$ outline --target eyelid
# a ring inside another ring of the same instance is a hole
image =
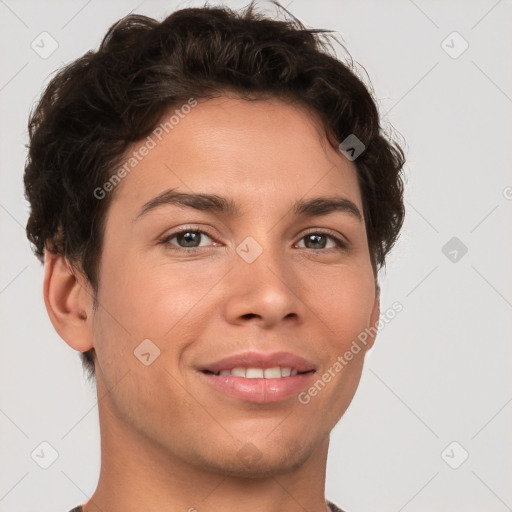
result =
[[[206,235],[216,243],[216,237],[212,234],[206,229],[191,225],[185,225],[183,226],[163,235],[163,236],[159,238],[159,243],[168,243],[169,240],[180,234],[188,232],[195,232]],[[187,249],[176,246],[178,250],[180,249],[184,249],[188,252],[194,248]],[[201,249],[200,248],[196,248],[194,249]]]
[[[159,239],[159,243],[166,246],[170,246],[172,251],[184,254],[202,252],[208,248],[220,245],[215,236],[210,233],[208,229],[200,228],[199,226],[185,225],[169,233],[164,235]],[[327,228],[310,228],[306,231],[301,233],[299,238],[295,245],[301,242],[308,234],[317,234],[326,236],[335,242],[336,247],[332,247],[327,249],[310,249],[306,247],[304,249],[318,253],[327,253],[334,251],[347,250],[351,243],[340,233]],[[175,245],[169,242],[178,235],[187,232],[193,232],[202,234],[208,236],[214,243],[207,246],[203,246],[186,248]]]
[[[342,235],[339,232],[331,230],[327,228],[312,228],[307,231],[302,233],[299,239],[300,242],[306,235],[312,234],[318,234],[327,236],[333,240],[338,247],[338,249],[347,249],[350,244],[350,242]],[[326,252],[332,250],[333,248],[329,249],[319,250],[312,250],[315,252]]]

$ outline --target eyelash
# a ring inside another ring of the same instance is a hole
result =
[[[183,233],[198,233],[207,235],[210,239],[214,240],[214,237],[206,231],[190,227],[192,228],[184,228],[174,232],[166,236],[159,242],[172,250],[181,253],[189,253],[202,252],[200,251],[206,247],[192,247],[188,249],[170,244],[170,240]],[[326,236],[334,241],[337,247],[325,249],[307,249],[314,252],[327,252],[345,250],[348,248],[348,243],[344,241],[328,231],[320,230],[315,230],[304,234],[300,239],[301,242],[306,236],[315,234],[318,235],[322,235]]]

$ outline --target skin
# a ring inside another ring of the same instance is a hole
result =
[[[363,213],[355,165],[329,145],[317,119],[304,109],[276,100],[247,101],[228,96],[198,103],[119,184],[107,214],[98,293],[99,310],[92,310],[92,292],[85,278],[60,255],[46,253],[44,296],[49,316],[59,335],[76,351],[95,349],[102,460],[98,487],[83,509],[87,512],[193,511],[325,512],[325,474],[330,432],[349,406],[359,382],[366,350],[372,346],[374,338],[305,406],[294,397],[274,404],[251,404],[220,393],[198,379],[197,366],[248,349],[263,351],[288,350],[315,362],[319,378],[367,327],[376,325],[379,315],[379,295],[368,247],[364,222],[342,211],[314,217],[296,217],[290,209],[295,200],[337,194],[352,200]],[[133,222],[143,204],[170,187],[182,192],[210,193],[234,199],[242,211],[237,217],[167,204]],[[202,247],[190,250],[179,236],[162,245],[159,240],[188,225],[209,232],[196,243]],[[147,367],[133,353],[143,339],[150,339],[162,353]],[[249,235],[264,249],[255,262],[247,263],[235,249]],[[314,246],[305,235],[329,229],[350,245],[339,249],[329,235]],[[250,463],[236,455],[248,442],[255,446],[258,456]]]

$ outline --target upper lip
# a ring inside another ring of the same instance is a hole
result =
[[[260,368],[264,369],[276,367],[296,369],[299,372],[307,372],[316,370],[315,365],[311,362],[302,357],[289,352],[284,351],[268,353],[264,353],[253,351],[248,351],[235,354],[214,362],[203,365],[200,369],[203,371],[207,370],[213,372],[217,372],[223,370],[231,370],[236,367],[253,368]]]

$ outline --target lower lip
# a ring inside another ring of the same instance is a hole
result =
[[[313,377],[316,372],[312,372],[281,378],[252,378],[252,379],[236,376],[229,375],[225,376],[211,374],[200,372],[204,379],[215,388],[233,397],[250,402],[263,403],[270,403],[285,400],[301,392]]]

